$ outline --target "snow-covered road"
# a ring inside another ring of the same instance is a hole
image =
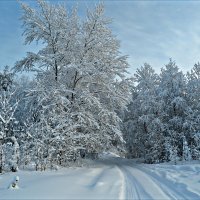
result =
[[[178,199],[176,200],[185,199],[200,199],[200,190],[195,192],[194,190],[193,192],[187,187],[189,186],[186,181],[186,183],[175,182],[172,178],[169,177],[167,178],[161,174],[159,174],[159,170],[160,169],[156,168],[152,170],[149,170],[147,166],[139,165],[130,166],[128,165],[123,165],[119,167],[122,171],[124,178],[124,185],[123,187],[125,188],[124,192],[123,199],[156,199],[160,200],[161,199],[167,200]],[[174,175],[179,176],[179,175],[176,170],[175,172],[174,170]],[[186,178],[190,178],[189,176]]]
[[[12,173],[0,175],[0,199],[124,199],[165,200],[196,199],[200,199],[200,164],[196,162],[190,163],[182,163],[178,165],[163,164],[151,165],[141,164],[125,159],[114,157],[108,157],[94,163],[88,168],[77,168],[61,169],[57,171],[34,172],[30,171],[20,171],[16,174],[20,177],[19,190],[7,190],[10,181],[14,178]]]
[[[193,199],[200,199],[200,164],[197,164],[197,162],[189,163],[181,163],[181,165],[162,164],[152,165],[142,164],[138,164],[132,161],[126,159],[116,158],[111,158],[104,163],[110,164],[118,166],[121,182],[121,186],[119,194],[119,199],[127,199],[162,200],[175,200],[186,199],[184,200]],[[190,179],[193,178],[193,180]]]

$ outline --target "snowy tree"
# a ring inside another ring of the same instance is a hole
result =
[[[183,156],[183,160],[190,161],[191,159],[191,152],[186,139],[187,138],[183,137],[183,154],[182,158]]]
[[[24,27],[25,44],[29,44],[35,41],[39,42],[40,41],[44,44],[44,48],[37,53],[29,52],[27,53],[27,57],[22,60],[17,62],[15,66],[15,71],[21,71],[21,70],[41,72],[51,69],[52,75],[56,81],[58,81],[58,77],[62,68],[67,65],[71,64],[73,57],[71,54],[73,54],[76,43],[77,30],[78,26],[77,22],[76,9],[73,9],[72,13],[68,14],[64,6],[49,4],[42,0],[38,0],[38,10],[34,9],[23,3],[21,5],[23,10],[23,14],[22,18]]]
[[[199,85],[199,64],[196,64],[189,74],[187,72],[187,79],[171,59],[170,62],[161,70],[161,74],[159,76],[155,74],[153,69],[147,64],[137,70],[134,76],[135,85],[132,91],[133,96],[132,101],[128,107],[128,112],[125,112],[123,130],[129,157],[137,157],[144,158],[145,162],[151,163],[167,161],[173,161],[176,163],[179,159],[184,160],[199,159],[199,140],[200,142],[199,133]]]
[[[183,124],[186,118],[186,114],[185,114],[188,109],[188,105],[186,99],[186,80],[183,74],[171,59],[170,61],[162,70],[160,76],[160,82],[158,90],[159,101],[161,102],[162,111],[160,114],[160,119],[164,125],[164,133],[166,140],[165,142],[169,144],[164,146],[171,149],[166,149],[166,154],[165,158],[166,160],[170,159],[171,155],[170,155],[173,151],[173,157],[175,154],[179,157],[183,157],[183,141],[185,134],[183,128]]]
[[[193,159],[199,159],[200,154],[199,153],[200,149],[199,145],[200,137],[199,139],[200,121],[200,105],[199,101],[200,97],[200,65],[199,63],[194,65],[193,69],[191,70],[192,71],[187,73],[187,94],[186,92],[187,101],[190,106],[190,108],[186,111],[187,117],[185,122],[183,125],[185,133],[187,133],[187,138],[188,144],[191,150],[191,152]]]
[[[13,85],[14,79],[14,74],[10,72],[8,67],[5,67],[4,71],[0,74],[0,128],[0,172],[1,172],[6,168],[14,172],[17,170],[17,166],[19,158],[19,147],[18,142],[16,138],[15,132],[15,128],[16,128],[18,123],[14,116],[15,113],[19,102],[19,100],[16,95],[16,87],[15,89]]]
[[[140,104],[138,100],[137,102],[137,98],[138,94],[135,87],[133,85],[132,90],[132,100],[130,104],[128,106],[127,110],[124,111],[123,116],[123,123],[122,125],[123,137],[126,143],[125,144],[126,150],[127,152],[126,157],[131,158],[137,157],[136,158],[140,157],[144,155],[142,149],[140,148],[141,146],[141,141],[140,143],[141,138],[138,136],[137,132],[138,126],[138,122],[139,110]]]
[[[155,162],[162,159],[163,153],[162,145],[163,141],[163,134],[162,136],[163,127],[162,123],[159,119],[159,114],[161,110],[160,105],[158,101],[157,94],[157,89],[159,81],[158,76],[149,64],[144,64],[144,66],[137,70],[134,76],[134,80],[136,84],[133,91],[133,99],[132,103],[128,107],[130,113],[127,113],[127,118],[126,116],[124,124],[126,135],[126,139],[129,150],[133,157],[138,155],[143,157],[146,162]]]
[[[37,0],[39,9],[33,9],[26,4],[22,4],[23,14],[22,19],[24,23],[24,32],[26,44],[35,41],[44,43],[42,49],[36,53],[29,52],[25,58],[17,62],[14,69],[17,71],[27,70],[36,72],[36,83],[27,96],[30,100],[31,116],[35,118],[30,124],[32,135],[34,131],[34,127],[40,127],[36,134],[47,148],[45,141],[50,141],[51,147],[55,150],[54,157],[59,157],[60,160],[66,160],[69,154],[74,154],[74,161],[77,156],[78,149],[83,148],[90,152],[99,152],[111,147],[123,140],[120,128],[120,119],[117,113],[117,109],[124,109],[130,98],[129,85],[125,75],[128,65],[126,61],[126,56],[121,56],[119,52],[119,41],[113,36],[109,26],[110,20],[104,16],[104,7],[101,3],[92,11],[88,10],[87,18],[81,22],[77,14],[77,8],[73,8],[71,12],[67,12],[63,5],[53,5],[41,0]],[[41,130],[41,126],[45,130],[45,134]]]

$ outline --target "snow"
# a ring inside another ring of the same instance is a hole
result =
[[[181,162],[176,165],[170,164],[155,164],[151,165],[138,163],[133,160],[129,160],[118,157],[114,154],[104,154],[99,161],[90,162],[90,166],[86,166],[81,168],[65,168],[54,171],[48,171],[40,172],[24,170],[16,173],[7,173],[0,175],[0,199],[152,199],[156,200],[165,199],[200,199],[200,162]],[[8,187],[9,183],[17,176],[20,180],[18,190],[9,190]]]

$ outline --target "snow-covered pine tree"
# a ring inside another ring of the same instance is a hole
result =
[[[189,147],[186,139],[184,135],[183,137],[183,154],[182,159],[185,161],[190,161],[191,159],[191,151]]]
[[[196,63],[190,73],[189,71],[187,74],[187,90],[186,94],[187,100],[189,107],[186,113],[187,115],[185,123],[183,125],[185,133],[187,133],[187,142],[191,151],[192,158],[195,159],[199,159],[200,157],[200,100],[200,63]]]
[[[122,129],[123,133],[123,137],[125,141],[126,155],[127,158],[134,158],[143,157],[144,155],[140,141],[141,139],[137,133],[138,126],[138,122],[139,110],[140,105],[139,101],[137,101],[138,94],[135,86],[133,86],[132,89],[132,100],[128,106],[126,111],[125,109],[122,114],[123,118]]]
[[[144,66],[137,70],[134,76],[134,78],[136,85],[133,89],[133,100],[129,106],[129,110],[124,120],[124,129],[127,147],[129,151],[129,156],[131,157],[139,156],[144,158],[146,162],[160,162],[163,158],[163,146],[162,144],[164,139],[163,136],[163,127],[162,123],[159,119],[159,114],[161,111],[160,105],[158,101],[157,94],[157,89],[159,82],[158,76],[149,64],[144,64]]]
[[[185,77],[174,62],[172,60],[161,70],[160,79],[160,83],[158,89],[158,96],[161,103],[162,111],[160,114],[160,119],[164,125],[165,147],[166,148],[165,157],[166,160],[172,160],[170,159],[176,155],[181,159],[183,155],[183,145],[184,135],[186,139],[187,137],[184,132],[183,125],[184,121],[185,123],[186,118],[186,114],[185,114],[188,109],[188,105],[186,99],[186,81]]]

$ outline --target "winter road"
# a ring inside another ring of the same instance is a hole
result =
[[[89,162],[87,166],[80,168],[65,168],[54,171],[34,172],[36,171],[24,170],[20,171],[15,174],[11,173],[0,174],[0,199],[64,199],[94,199],[145,200],[192,200],[196,199],[200,200],[200,162],[186,163],[179,163],[178,165],[166,164],[153,164],[155,165],[140,164],[133,161],[117,157],[107,155],[100,160],[93,162]],[[8,186],[14,175],[18,175],[20,179],[18,190],[9,190]]]
[[[177,181],[172,177],[181,178],[185,173],[185,177],[189,178],[183,170],[181,174],[181,166],[168,165],[165,169],[164,166],[166,165],[152,165],[138,164],[125,159],[119,158],[111,158],[108,160],[105,159],[104,164],[110,165],[114,165],[118,168],[121,179],[121,185],[119,195],[119,199],[124,199],[147,200],[183,200],[196,199],[200,199],[200,191],[193,191],[187,183]],[[192,172],[195,174],[195,171]]]

